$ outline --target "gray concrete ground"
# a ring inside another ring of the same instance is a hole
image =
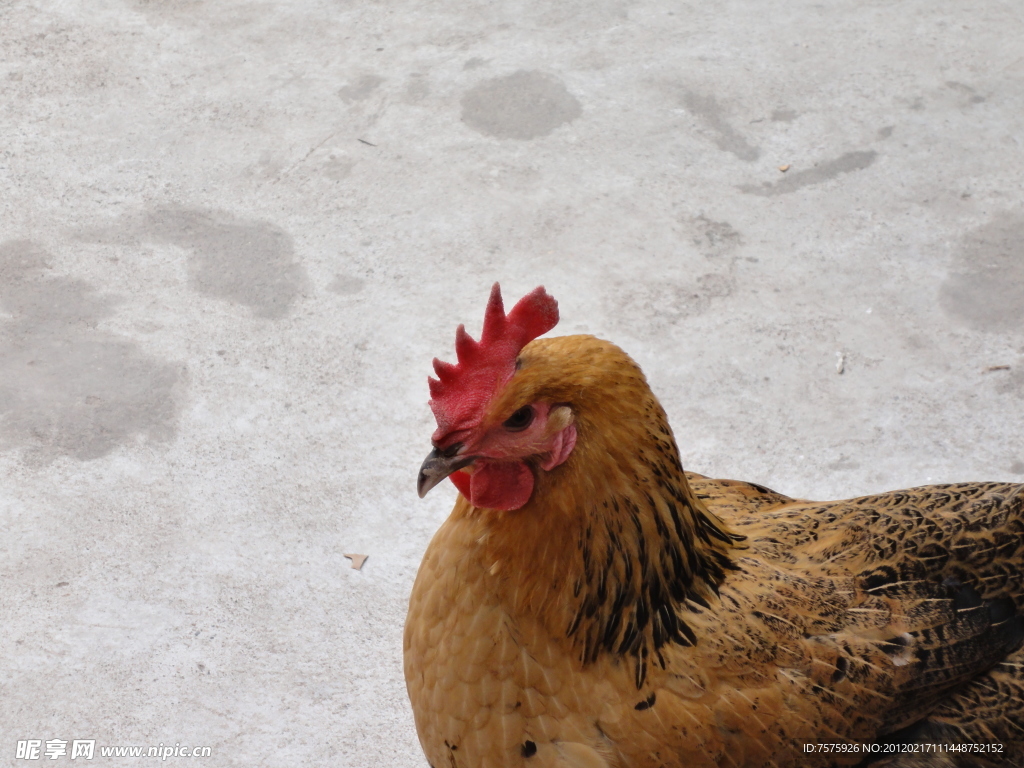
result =
[[[0,0],[0,765],[18,765],[17,741],[95,739],[97,765],[153,764],[152,760],[100,758],[101,745],[210,745],[204,766],[423,766],[400,671],[405,604],[423,548],[455,499],[449,484],[419,502],[413,488],[432,428],[425,381],[433,355],[451,359],[456,323],[478,330],[489,285],[498,278],[511,300],[542,283],[561,301],[561,333],[590,332],[618,342],[641,362],[668,410],[689,469],[764,483],[795,496],[838,497],[944,480],[1024,478],[1024,4],[1016,0],[531,1],[241,2],[234,0]],[[342,553],[370,555],[359,572]]]

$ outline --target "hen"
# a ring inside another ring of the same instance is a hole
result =
[[[538,767],[625,768],[796,766],[1024,766],[1024,622],[1017,612],[1024,600],[1024,486],[992,482],[931,486],[836,502],[795,501],[758,485],[685,474],[665,415],[638,366],[616,346],[588,335],[538,339],[558,322],[557,303],[539,287],[505,315],[498,286],[493,287],[479,343],[457,328],[457,366],[435,360],[430,389],[437,428],[418,480],[420,496],[449,476],[462,494],[428,547],[413,588],[405,631],[405,674],[420,741],[432,768]]]

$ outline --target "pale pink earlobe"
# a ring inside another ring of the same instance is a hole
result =
[[[574,448],[577,440],[577,432],[574,424],[570,424],[558,433],[555,437],[552,448],[547,459],[540,464],[541,468],[548,471],[564,463]]]

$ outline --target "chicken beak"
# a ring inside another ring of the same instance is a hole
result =
[[[462,444],[456,444],[443,451],[437,447],[429,454],[421,466],[418,477],[417,486],[419,497],[422,498],[434,487],[454,472],[459,470],[473,463],[477,457],[470,455],[458,455],[458,451],[462,448]]]

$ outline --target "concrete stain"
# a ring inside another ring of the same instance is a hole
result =
[[[578,118],[582,112],[580,103],[557,78],[537,71],[521,70],[507,76],[485,80],[467,92],[462,99],[462,120],[474,130],[493,137],[527,140],[549,135],[557,128]]]
[[[100,458],[140,437],[156,441],[169,441],[175,433],[185,381],[185,367],[150,357],[132,340],[96,329],[99,321],[113,314],[117,299],[97,294],[92,286],[81,280],[48,274],[48,254],[32,241],[16,240],[0,243],[0,306],[12,316],[0,324],[0,450],[22,449],[27,462],[45,465],[61,455],[84,461]]]
[[[715,143],[718,148],[732,154],[743,161],[752,162],[760,158],[760,149],[749,144],[745,138],[730,125],[724,117],[722,108],[713,96],[706,96],[688,91],[683,94],[682,103],[689,112],[701,118],[704,123],[715,135]]]
[[[323,173],[326,177],[336,181],[341,181],[348,178],[355,164],[355,161],[345,157],[331,156],[327,162],[323,165]]]
[[[409,104],[415,104],[425,99],[430,94],[430,89],[428,79],[422,73],[413,73],[409,75],[404,95],[404,101]]]
[[[250,307],[259,318],[276,319],[284,317],[309,283],[304,268],[295,258],[293,240],[285,231],[268,222],[239,220],[227,212],[177,207],[160,207],[143,216],[138,233],[142,239],[175,245],[189,250],[189,285],[194,291]]]
[[[728,222],[711,220],[702,213],[690,222],[697,233],[692,242],[708,255],[718,255],[731,248],[742,243],[741,234]]]
[[[950,315],[969,327],[986,332],[1022,332],[1024,326],[1024,215],[1004,212],[964,237],[960,244],[949,276],[940,288],[940,305]]]
[[[789,109],[777,109],[772,112],[770,119],[775,122],[784,122],[789,123],[794,121],[799,115],[793,110]]]
[[[1020,475],[1024,475],[1024,461],[1016,460],[1011,464],[1009,468],[1009,472],[1015,474]]]
[[[153,16],[158,18],[166,16],[197,16],[205,0],[135,0],[133,5],[148,16]]]
[[[959,93],[965,98],[968,104],[977,104],[985,102],[986,98],[977,93],[975,89],[963,83],[948,80],[945,84],[947,88]]]
[[[793,193],[802,188],[831,180],[843,174],[865,169],[874,163],[877,158],[877,151],[857,151],[847,153],[837,158],[805,170],[790,170],[782,180],[774,183],[765,183],[760,186],[750,185],[742,185],[738,188],[744,193],[762,196],[774,196]]]
[[[996,387],[996,392],[1000,394],[1009,394],[1024,398],[1024,369],[1018,368],[1001,380]]]
[[[855,470],[860,468],[861,464],[850,457],[846,455],[841,455],[839,459],[827,465],[828,469],[835,471]]]
[[[328,287],[328,290],[340,295],[354,295],[361,292],[365,286],[366,282],[364,279],[354,276],[338,274]]]
[[[360,77],[356,82],[345,85],[338,91],[338,95],[345,103],[352,103],[362,101],[368,98],[385,80],[379,76],[367,74]]]
[[[669,282],[659,282],[634,289],[626,288],[616,295],[610,315],[631,318],[642,317],[651,328],[663,330],[686,319],[703,314],[711,308],[714,300],[729,297],[735,288],[729,277],[716,273],[708,273],[700,276],[692,283],[680,284]]]

